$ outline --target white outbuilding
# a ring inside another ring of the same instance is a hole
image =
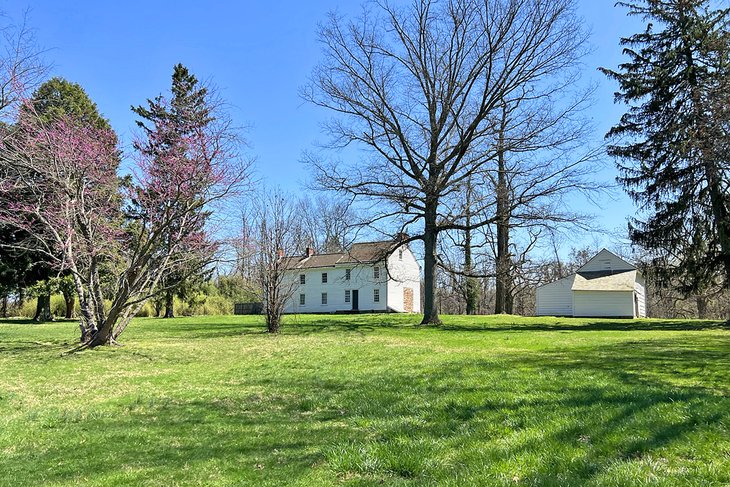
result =
[[[646,304],[645,281],[641,272],[634,266],[604,248],[573,274],[561,279],[536,288],[536,315],[541,316],[609,317],[646,318]]]

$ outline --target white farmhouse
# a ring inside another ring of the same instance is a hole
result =
[[[286,257],[286,268],[297,285],[285,308],[286,313],[378,312],[420,312],[420,266],[407,244],[398,245],[397,241],[354,243],[350,250],[342,253],[316,254],[308,248],[305,255]]]
[[[573,274],[557,281],[538,287],[536,291],[536,315],[588,317],[624,317],[633,318],[646,317],[646,304],[645,281],[640,271],[634,266],[604,248]]]

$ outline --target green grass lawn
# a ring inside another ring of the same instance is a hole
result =
[[[604,320],[503,317],[445,317],[442,327],[419,328],[416,315],[288,316],[281,336],[267,336],[259,317],[201,317],[170,320],[136,319],[122,338],[126,346],[63,355],[75,342],[79,328],[72,322],[37,325],[14,321],[0,321],[0,485],[36,486],[41,485],[538,485],[572,486],[651,485],[730,485],[730,329],[714,321]]]

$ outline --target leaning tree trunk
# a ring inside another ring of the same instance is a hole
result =
[[[4,294],[0,303],[0,316],[3,318],[7,318],[8,302],[8,295]]]
[[[421,324],[441,324],[436,303],[437,292],[436,289],[436,282],[437,262],[436,258],[438,233],[436,224],[437,214],[437,201],[429,200],[425,206],[424,218],[425,224],[423,239],[425,252],[424,259],[424,315]]]
[[[165,313],[164,318],[174,318],[174,294],[172,290],[168,290],[165,295]]]
[[[51,311],[50,304],[51,297],[50,294],[46,294],[37,296],[37,303],[35,315],[32,319],[37,322],[53,321],[54,317]]]

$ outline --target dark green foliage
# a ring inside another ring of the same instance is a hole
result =
[[[107,119],[101,116],[96,105],[80,85],[59,77],[55,77],[40,86],[33,94],[30,107],[22,107],[21,116],[26,116],[31,114],[43,123],[47,123],[62,115],[66,115],[80,124],[87,124],[97,128],[109,129],[110,125]]]
[[[641,209],[644,216],[630,220],[630,234],[633,242],[653,252],[663,272],[663,282],[679,283],[683,293],[700,292],[715,285],[730,285],[730,186],[728,108],[730,97],[730,37],[728,33],[728,9],[713,10],[709,0],[643,1],[618,3],[629,9],[629,14],[643,17],[648,23],[646,31],[620,40],[629,61],[620,65],[618,70],[601,69],[620,84],[615,100],[629,105],[629,109],[606,136],[613,142],[608,152],[619,159],[620,181]]]

